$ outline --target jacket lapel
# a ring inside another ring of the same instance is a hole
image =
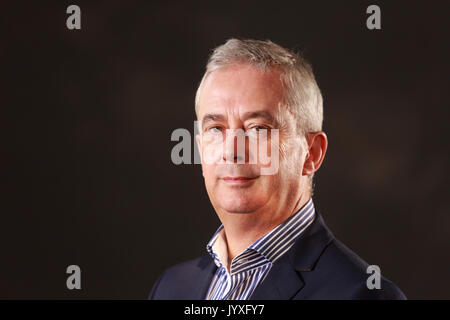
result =
[[[260,283],[251,297],[250,300],[290,300],[304,285],[303,279],[298,274],[291,264],[286,255],[282,257],[273,265],[266,278],[262,283]]]
[[[305,283],[301,273],[304,272],[312,272],[321,254],[325,248],[334,238],[332,234],[325,224],[319,211],[316,209],[316,215],[312,224],[300,235],[291,249],[277,261],[273,265],[265,280],[257,287],[250,300],[287,300],[291,299],[304,287]]]
[[[216,271],[217,267],[209,254],[205,254],[207,255],[202,256],[196,266],[197,270],[196,274],[192,277],[193,289],[186,293],[187,296],[186,299],[191,300],[201,300],[205,299],[206,294],[213,277]]]

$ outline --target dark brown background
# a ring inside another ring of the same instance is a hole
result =
[[[379,265],[383,274],[397,284],[409,298],[450,298],[449,183],[448,112],[448,1],[376,1],[208,2],[158,4],[147,1],[37,1],[2,4],[0,32],[2,131],[2,192],[0,234],[0,298],[145,298],[157,277],[167,266],[204,254],[207,242],[219,224],[204,188],[199,165],[173,165],[169,154],[176,143],[170,141],[171,132],[178,127],[193,131],[195,91],[211,49],[231,37],[269,39],[289,48],[302,51],[312,64],[324,97],[325,118],[324,127],[330,142],[325,162],[316,177],[315,203],[336,236],[371,264]],[[367,5],[379,4],[382,11],[382,31],[370,31],[365,27]],[[82,30],[73,32],[66,28],[66,7],[74,2],[82,10]],[[66,287],[66,266],[76,264],[82,268],[82,291],[69,291]]]

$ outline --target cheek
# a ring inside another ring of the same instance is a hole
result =
[[[289,177],[295,176],[293,177],[299,178],[302,171],[305,157],[304,146],[302,143],[280,143],[280,166],[282,175]]]
[[[254,185],[254,187],[251,191],[256,197],[257,193],[259,195],[270,195],[277,192],[283,186],[282,175],[279,171],[279,173],[272,175],[264,175],[259,177],[258,179],[258,183]]]
[[[219,163],[222,158],[223,148],[223,143],[222,136],[209,134],[203,137],[202,146],[202,162],[206,165],[212,165],[216,163]]]
[[[211,165],[203,163],[202,166],[202,173],[205,180],[206,181],[212,181],[214,178],[214,165]]]

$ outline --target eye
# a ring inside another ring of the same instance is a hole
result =
[[[207,131],[213,133],[221,133],[223,129],[222,127],[218,126],[215,126],[208,128]]]
[[[268,130],[269,128],[265,126],[264,126],[256,125],[258,126],[254,126],[250,128],[248,129],[254,131]]]

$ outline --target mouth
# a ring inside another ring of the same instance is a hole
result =
[[[238,176],[236,177],[223,177],[222,180],[226,183],[232,185],[241,185],[248,184],[252,182],[258,178],[259,177],[250,177]]]

